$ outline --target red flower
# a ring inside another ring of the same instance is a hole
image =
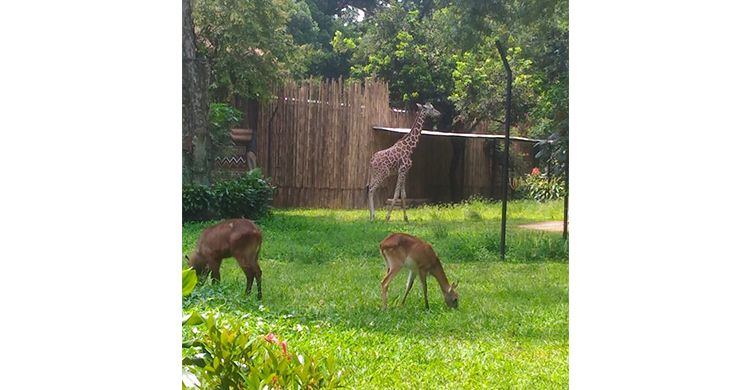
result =
[[[534,167],[531,172],[531,175],[535,176],[540,175],[540,171],[539,168],[535,167]]]
[[[270,343],[278,343],[279,341],[276,335],[272,333],[270,333],[263,338]]]
[[[279,345],[281,345],[284,356],[286,356],[290,361],[290,357],[287,350],[287,343],[288,342],[284,341]]]

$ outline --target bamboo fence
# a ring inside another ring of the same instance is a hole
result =
[[[278,189],[273,204],[278,207],[306,207],[357,208],[366,207],[365,187],[367,182],[369,161],[374,152],[390,147],[400,138],[400,134],[372,130],[372,126],[399,127],[411,127],[416,113],[393,110],[389,104],[389,92],[387,83],[379,81],[355,82],[335,80],[291,82],[275,87],[273,99],[258,106],[255,133],[257,137],[257,163]],[[413,156],[413,164],[407,180],[407,198],[420,198],[435,202],[451,201],[451,194],[448,174],[453,153],[451,141],[445,137],[422,136]],[[460,187],[459,197],[463,199],[473,195],[489,196],[491,192],[491,163],[489,141],[480,139],[470,139],[465,141],[463,164],[459,165]],[[377,193],[376,201],[380,204],[394,195],[395,178],[391,178]]]

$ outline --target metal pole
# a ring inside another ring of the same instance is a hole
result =
[[[505,114],[505,130],[504,151],[502,173],[501,182],[502,206],[501,234],[500,251],[501,259],[504,260],[506,251],[507,200],[508,194],[508,174],[510,147],[510,118],[512,87],[512,73],[504,51],[499,41],[494,42],[501,56],[506,73],[506,91]]]
[[[565,186],[564,209],[564,217],[563,236],[562,234],[563,239],[568,239],[568,211],[569,189],[569,151],[566,157],[565,168]]]

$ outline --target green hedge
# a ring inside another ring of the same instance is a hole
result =
[[[262,174],[258,167],[240,177],[233,179],[218,182],[210,186],[195,184],[183,184],[183,222],[245,217],[251,219],[260,219],[268,214],[273,196],[274,188]]]

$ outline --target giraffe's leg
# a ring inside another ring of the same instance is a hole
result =
[[[395,204],[395,202],[400,192],[400,190],[401,180],[398,180],[396,186],[396,187],[392,201],[389,206],[385,220],[387,222],[389,221],[392,210]]]
[[[405,189],[406,187],[405,180],[405,176],[402,184],[401,187],[401,205],[404,215],[404,220],[405,222],[409,222],[406,210],[405,199],[406,201],[406,193]]]
[[[377,188],[371,185],[368,189],[368,203],[370,214],[370,221],[374,221],[375,214],[374,201],[374,197],[375,191]]]

